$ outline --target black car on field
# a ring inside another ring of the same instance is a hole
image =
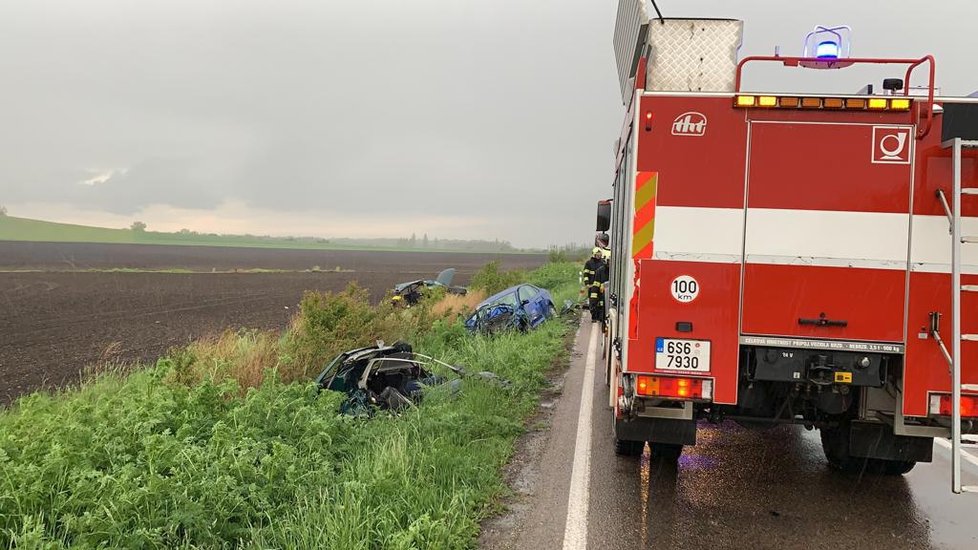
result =
[[[456,269],[448,268],[440,273],[435,280],[426,279],[410,281],[395,285],[392,292],[392,304],[399,305],[409,306],[417,304],[422,298],[428,289],[437,288],[445,288],[449,294],[464,295],[467,293],[467,288],[452,285]]]

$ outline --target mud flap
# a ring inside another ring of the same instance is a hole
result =
[[[926,462],[932,462],[933,438],[925,437],[900,436],[893,434],[891,427],[883,424],[859,422],[851,423],[849,454],[854,457],[901,461]]]
[[[638,418],[630,421],[615,420],[615,437],[620,440],[635,441],[646,441],[652,443],[661,443],[679,445],[695,445],[696,439],[696,420],[684,420],[664,418]]]

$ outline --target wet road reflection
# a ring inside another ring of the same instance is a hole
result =
[[[978,496],[952,496],[948,488],[945,454],[935,448],[935,464],[919,465],[908,477],[845,476],[826,467],[817,432],[782,425],[762,431],[748,430],[730,422],[719,425],[701,424],[696,446],[687,448],[677,465],[650,460],[647,447],[640,459],[613,456],[609,429],[596,435],[588,548],[937,548],[978,548]],[[609,426],[610,412],[602,409],[595,419],[598,426]]]

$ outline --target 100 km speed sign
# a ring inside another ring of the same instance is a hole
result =
[[[673,298],[682,303],[688,303],[694,301],[697,297],[700,289],[699,284],[695,278],[687,275],[683,275],[674,279],[671,284],[670,288]]]

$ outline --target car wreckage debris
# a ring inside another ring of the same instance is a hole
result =
[[[467,295],[467,288],[452,285],[455,273],[455,268],[448,268],[439,273],[435,280],[428,279],[409,281],[395,285],[391,292],[391,305],[409,307],[418,304],[430,289],[443,288],[448,294],[461,295]]]
[[[459,393],[464,378],[478,378],[492,382],[503,388],[509,388],[512,383],[486,370],[471,375],[462,368],[422,354],[414,353],[411,345],[400,341],[388,347],[379,341],[375,346],[360,348],[342,353],[332,360],[316,379],[317,389],[344,392],[348,398],[341,404],[340,413],[356,416],[370,416],[377,410],[399,411],[421,403],[425,388],[448,383],[452,395]],[[458,377],[453,379],[433,373],[432,369],[435,365],[445,368]]]

